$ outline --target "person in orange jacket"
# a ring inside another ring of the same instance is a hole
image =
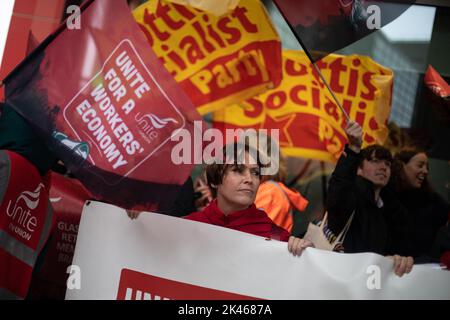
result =
[[[286,175],[285,161],[280,152],[280,166],[277,174],[270,176],[264,176],[256,196],[255,204],[258,209],[263,209],[274,222],[279,226],[291,232],[292,232],[294,222],[293,217],[293,210],[305,211],[309,201],[301,195],[298,191],[288,188],[284,183]]]

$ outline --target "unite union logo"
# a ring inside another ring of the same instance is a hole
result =
[[[41,192],[44,186],[41,182],[34,191],[25,191],[21,192],[13,205],[11,199],[8,203],[6,214],[10,219],[9,228],[23,239],[30,240],[32,234],[35,230],[38,224],[38,220],[36,216],[32,215],[32,211],[36,209],[39,205],[40,200]]]
[[[36,209],[36,208],[39,204],[40,195],[41,189],[45,187],[44,186],[41,182],[34,191],[23,191],[19,196],[17,199],[16,204],[17,205],[20,200],[23,200],[26,204],[29,209],[32,210]]]
[[[168,123],[170,122],[175,124],[175,126],[179,122],[172,118],[164,118],[162,119],[155,115],[150,113],[145,115],[144,118],[148,118],[152,124],[153,127],[157,129],[162,129],[167,126]]]
[[[169,117],[162,118],[152,113],[142,115],[139,113],[137,113],[135,119],[137,122],[137,124],[141,131],[143,136],[146,141],[150,141],[154,140],[158,138],[160,133],[157,131],[162,130],[171,124],[176,126],[180,122],[173,118]]]

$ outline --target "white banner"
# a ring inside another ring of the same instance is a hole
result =
[[[124,210],[107,204],[92,202],[84,208],[79,230],[72,271],[68,281],[67,299],[289,299],[450,299],[450,272],[438,269],[436,265],[416,265],[411,273],[400,278],[394,275],[392,261],[382,256],[370,253],[354,254],[342,254],[307,248],[301,257],[295,257],[288,253],[287,243],[270,240],[248,234],[210,225],[152,213],[143,213],[135,220],[129,219]]]

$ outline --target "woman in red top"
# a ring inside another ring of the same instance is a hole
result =
[[[207,223],[232,229],[264,237],[288,242],[288,250],[295,256],[299,256],[306,247],[312,246],[311,242],[307,240],[291,236],[288,231],[278,226],[269,218],[265,212],[256,208],[254,202],[261,178],[260,169],[262,166],[258,152],[250,147],[246,144],[235,143],[224,148],[224,160],[219,163],[214,163],[207,166],[206,171],[208,185],[216,198],[202,211],[191,214],[185,217],[187,219]],[[231,158],[226,156],[228,155],[235,155]]]

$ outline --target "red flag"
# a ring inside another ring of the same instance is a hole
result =
[[[192,165],[175,165],[171,158],[171,151],[175,143],[170,138],[183,130],[193,131],[193,120],[201,119],[194,107],[148,46],[145,36],[137,25],[125,1],[96,0],[88,2],[81,16],[81,30],[69,30],[63,25],[56,34],[52,35],[5,80],[7,101],[14,109],[24,117],[49,144],[56,154],[96,197],[121,206],[157,210],[169,208],[177,192],[190,173]]]
[[[446,99],[450,98],[450,86],[440,75],[431,65],[429,65],[426,71],[424,80],[427,86],[437,95],[441,97]]]

